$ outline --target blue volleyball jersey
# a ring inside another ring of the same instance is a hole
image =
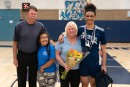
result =
[[[92,58],[89,60],[94,59],[93,62],[95,59],[95,62],[97,62],[99,58],[99,53],[98,55],[99,49],[99,45],[102,44],[100,45],[106,44],[106,38],[104,29],[99,27],[96,25],[95,26],[93,30],[90,30],[86,29],[86,25],[82,26],[80,26],[78,30],[78,36],[80,37],[81,41],[82,50],[83,52],[88,51],[90,51],[90,54],[86,57],[89,58],[87,57]],[[85,44],[86,44],[86,41],[88,42],[89,42],[90,47],[88,49]],[[85,41],[85,38],[86,36],[86,40]]]
[[[40,70],[40,67],[46,63],[51,59],[55,59],[55,48],[51,43],[50,45],[50,56],[48,56],[48,53],[46,49],[46,46],[41,46],[38,51],[38,70]],[[56,64],[54,63],[49,67],[44,69],[44,72],[55,72],[56,70]]]

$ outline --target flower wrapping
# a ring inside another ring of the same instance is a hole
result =
[[[69,49],[71,50],[68,50],[66,57],[66,63],[71,69],[75,67],[81,60],[83,58],[83,54],[82,53],[77,51],[78,50],[73,49]],[[62,73],[61,79],[65,79],[67,75],[68,71],[63,70],[65,71]]]

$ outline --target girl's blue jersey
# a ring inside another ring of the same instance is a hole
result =
[[[55,59],[55,47],[54,46],[50,44],[50,56],[48,56],[48,53],[46,49],[46,46],[41,46],[38,51],[38,70],[40,70],[40,67],[46,63],[51,59]],[[56,64],[54,63],[49,67],[44,69],[44,72],[55,72],[56,70]]]

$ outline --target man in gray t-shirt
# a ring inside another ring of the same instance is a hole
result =
[[[33,6],[30,6],[27,11],[27,20],[22,21],[18,23],[17,24],[15,27],[13,42],[13,64],[17,67],[18,83],[18,87],[26,87],[26,82],[27,70],[29,73],[29,87],[36,87],[37,70],[38,66],[37,57],[38,41],[37,40],[39,32],[43,31],[46,32],[47,32],[43,24],[37,21],[36,22],[37,12],[37,8]],[[52,39],[51,42],[52,43],[53,43]],[[27,69],[28,67],[28,71]]]

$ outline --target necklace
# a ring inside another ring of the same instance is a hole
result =
[[[84,29],[85,41],[85,45],[87,49],[91,49],[93,44],[95,43],[95,33],[96,31],[95,26],[92,32],[92,37],[89,41],[87,38],[87,33],[86,29],[87,30],[85,25]]]

